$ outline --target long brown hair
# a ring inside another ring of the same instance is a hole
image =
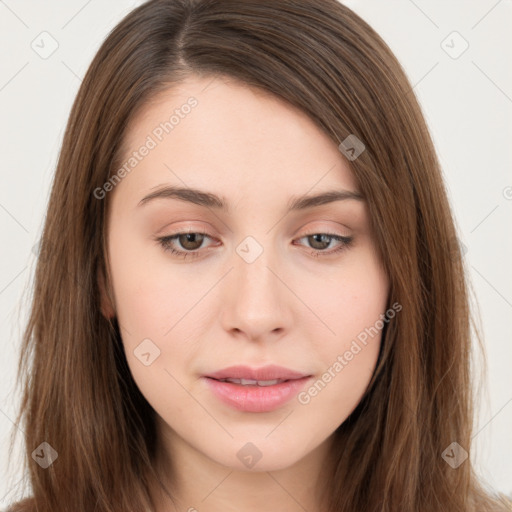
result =
[[[455,468],[442,455],[455,442],[470,453],[474,401],[470,357],[471,325],[465,269],[437,157],[419,105],[403,69],[381,37],[359,16],[335,0],[151,0],[131,12],[111,31],[89,67],[71,111],[52,187],[36,270],[32,306],[20,356],[18,381],[23,380],[23,395],[17,420],[24,430],[25,464],[29,472],[32,495],[12,507],[12,512],[31,511],[114,512],[154,510],[149,488],[158,476],[154,464],[155,431],[154,412],[133,381],[124,354],[119,325],[100,311],[102,278],[110,290],[105,234],[110,194],[100,201],[94,194],[116,172],[122,160],[125,129],[137,112],[156,96],[192,74],[229,77],[270,92],[304,111],[338,145],[353,134],[366,145],[364,153],[349,162],[368,204],[377,246],[390,280],[390,304],[399,303],[403,309],[385,331],[377,367],[363,400],[335,433],[336,442],[328,466],[329,512],[376,512],[495,511],[508,509],[506,499],[487,492],[476,476],[469,458]],[[46,469],[37,464],[32,452],[51,453],[45,442],[57,452],[57,457]]]

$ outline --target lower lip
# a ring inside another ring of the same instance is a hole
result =
[[[204,378],[210,388],[217,397],[224,403],[240,411],[249,412],[267,412],[272,411],[281,407],[288,402],[303,388],[305,384],[311,377],[310,376],[299,379],[291,380],[273,385],[269,386],[245,385],[223,382],[207,377]]]

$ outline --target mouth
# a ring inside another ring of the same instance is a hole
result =
[[[280,367],[270,366],[259,369],[251,369],[247,367],[232,367],[202,377],[207,387],[220,402],[239,411],[248,412],[268,412],[278,409],[291,401],[312,378],[312,374],[304,374]]]
[[[224,379],[212,379],[221,382],[228,382],[234,384],[238,384],[244,386],[258,386],[263,387],[272,386],[286,382],[294,380],[299,380],[297,379],[284,379],[262,380],[242,379],[230,378]]]
[[[248,366],[238,365],[228,367],[218,371],[209,373],[203,376],[221,381],[226,381],[243,385],[255,385],[270,386],[279,383],[303,378],[312,375],[276,365],[269,365],[259,368],[253,368]]]

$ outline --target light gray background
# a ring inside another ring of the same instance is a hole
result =
[[[467,250],[465,260],[479,303],[488,358],[489,379],[485,385],[481,411],[476,418],[474,445],[470,453],[479,473],[496,489],[512,495],[512,329],[510,320],[512,316],[512,232],[511,118],[512,108],[512,6],[510,0],[434,0],[346,0],[345,2],[377,30],[402,62],[420,102],[435,141],[460,233],[460,240]],[[39,239],[51,182],[70,108],[83,76],[95,53],[111,28],[130,10],[142,2],[85,0],[56,1],[0,0],[0,104],[1,178],[0,201],[1,257],[0,264],[0,328],[3,351],[0,360],[0,449],[1,455],[0,508],[19,498],[21,473],[18,461],[7,464],[7,443],[19,397],[13,393],[18,351],[27,311],[26,296],[36,261],[32,249]],[[30,46],[39,47],[39,52],[51,50],[50,36],[40,35],[46,30],[59,46],[52,55],[44,59]],[[467,41],[468,49],[458,56],[465,43],[454,31]],[[14,455],[20,456],[20,436]],[[34,448],[42,441],[34,439]]]

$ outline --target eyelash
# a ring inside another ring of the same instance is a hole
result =
[[[209,238],[212,238],[207,233],[198,231],[192,231],[188,232],[179,232],[168,236],[156,238],[156,241],[162,246],[165,251],[184,259],[189,255],[193,258],[200,256],[200,249],[193,251],[181,251],[174,248],[170,245],[171,241],[178,238],[180,235],[193,234],[203,235]],[[325,235],[334,240],[338,241],[343,243],[338,248],[330,251],[320,250],[313,250],[310,254],[314,257],[332,256],[341,252],[349,248],[353,241],[353,237],[346,237],[332,233],[322,232],[305,234],[297,240],[316,235]]]

